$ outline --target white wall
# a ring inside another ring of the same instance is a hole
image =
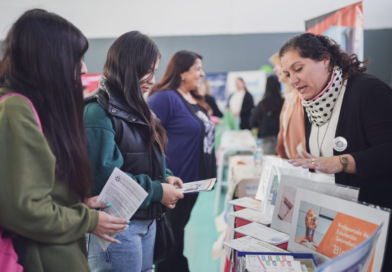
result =
[[[359,1],[356,0],[206,0],[114,0],[110,1],[104,0],[35,0],[33,5],[30,0],[0,0],[0,40],[2,40],[12,23],[26,10],[32,8],[43,8],[58,13],[79,27],[88,38],[110,38],[117,37],[123,33],[132,30],[139,30],[151,36],[211,35],[216,34],[272,33],[293,32],[299,32],[304,31],[304,21]],[[392,28],[392,16],[388,13],[392,12],[392,0],[364,0],[364,20],[365,28]]]

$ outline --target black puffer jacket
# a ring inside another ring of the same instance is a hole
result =
[[[110,116],[115,134],[115,141],[123,157],[124,162],[121,168],[122,171],[136,175],[144,174],[149,176],[153,180],[157,180],[163,183],[165,175],[164,170],[163,155],[157,143],[155,143],[150,151],[149,147],[149,125],[141,118],[139,114],[129,107],[121,95],[112,90],[104,78],[103,78],[98,89],[93,92],[85,98],[85,103],[98,102],[101,106]],[[138,210],[131,219],[152,219],[160,217],[160,212],[165,210],[162,204],[158,202],[152,202],[147,208]]]

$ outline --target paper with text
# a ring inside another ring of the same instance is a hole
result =
[[[262,202],[249,197],[244,197],[242,198],[241,198],[229,201],[230,204],[246,208],[249,208],[255,210],[261,211],[261,204]]]
[[[256,222],[264,225],[268,225],[271,224],[272,218],[272,216],[267,215],[262,213],[262,212],[250,209],[244,209],[234,212],[230,213],[230,215],[243,219],[253,222]]]
[[[250,236],[252,237],[271,244],[276,245],[282,244],[288,242],[289,238],[289,235],[275,230],[257,223],[253,223],[237,228],[234,229],[235,232],[238,232],[244,235]]]
[[[250,236],[246,236],[244,237],[224,242],[225,245],[233,249],[238,251],[251,252],[279,252],[286,253],[287,251],[277,247],[265,242],[261,241]]]
[[[113,216],[129,220],[134,214],[140,206],[147,196],[148,194],[140,185],[129,176],[116,167],[112,173],[105,185],[98,198],[96,202],[102,203],[106,203],[110,202],[114,205],[105,209],[104,211]],[[101,238],[97,237],[98,242],[105,252],[111,242],[105,240]],[[115,234],[108,234],[112,237],[115,237]]]

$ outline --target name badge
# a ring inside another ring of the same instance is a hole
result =
[[[347,141],[344,137],[338,136],[340,137],[336,137],[333,142],[333,146],[334,150],[339,151],[337,152],[341,152],[345,150],[346,150],[346,149],[348,145]]]

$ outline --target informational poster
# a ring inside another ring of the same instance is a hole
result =
[[[341,199],[304,189],[297,188],[297,192],[288,248],[288,251],[302,253],[311,253],[315,254],[316,260],[321,264],[329,260],[342,255],[358,246],[372,235],[382,223],[384,225],[375,249],[370,255],[374,255],[367,271],[381,271],[382,262],[383,260],[389,223],[390,211],[386,209],[369,207],[369,206]]]
[[[256,70],[258,71],[247,71],[229,72],[227,75],[227,81],[226,86],[228,93],[228,97],[233,94],[236,90],[236,82],[237,78],[241,78],[245,81],[247,90],[252,94],[255,104],[256,105],[262,98],[264,94],[265,90],[267,74],[265,71]]]
[[[211,90],[211,94],[215,99],[218,106],[221,111],[224,111],[227,105],[228,97],[227,91],[226,89],[227,73],[215,73],[213,74],[206,74],[204,78],[209,81],[208,82]]]
[[[272,219],[271,227],[285,233],[290,233],[291,226],[297,191],[297,188],[302,188],[321,193],[343,199],[356,202],[358,200],[359,188],[348,187],[333,183],[334,182],[318,181],[314,179],[308,179],[290,175],[286,175],[282,174],[280,178],[280,184],[276,198],[275,208]]]
[[[363,57],[364,44],[363,15],[362,1],[331,12],[309,20],[305,22],[306,28],[306,32],[325,35],[333,39],[349,54],[357,54],[361,61]]]

